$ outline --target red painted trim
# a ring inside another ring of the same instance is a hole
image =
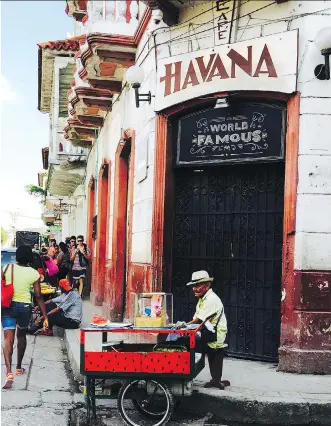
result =
[[[294,299],[295,295],[294,282],[294,262],[295,240],[296,209],[297,199],[298,171],[299,124],[300,113],[300,94],[299,92],[288,100],[287,117],[286,151],[285,178],[284,203],[283,259],[282,266],[282,292],[284,299],[281,306],[282,319],[281,336],[281,347],[284,343],[287,345],[295,340],[295,330],[300,328],[294,317]]]
[[[115,162],[114,207],[112,248],[113,270],[113,286],[111,292],[109,304],[112,310],[110,314],[111,318],[120,320],[123,316],[125,284],[126,282],[125,270],[126,266],[126,256],[128,256],[128,265],[130,260],[130,256],[132,232],[130,232],[132,219],[133,186],[134,176],[134,133],[133,137],[124,139],[120,142],[115,155]],[[127,213],[129,216],[129,230],[127,231]],[[128,157],[131,153],[130,167],[128,163]],[[127,232],[129,237],[127,242],[128,248],[126,247]]]
[[[92,233],[93,225],[92,220],[94,216],[95,204],[95,181],[93,176],[91,176],[88,186],[87,208],[87,233],[86,238],[87,246],[91,249],[92,255],[93,257],[94,247],[94,241],[92,237]]]
[[[127,298],[126,311],[125,316],[131,320],[133,320],[134,295],[135,293],[152,292],[152,269],[150,264],[133,263],[131,261],[129,264],[129,269],[127,287]],[[131,260],[131,253],[130,258]]]
[[[147,6],[142,17],[140,21],[139,22],[138,26],[134,35],[134,42],[137,46],[139,44],[145,32],[150,20],[152,13],[151,9],[148,7]]]
[[[80,332],[80,344],[84,345],[85,343],[85,331],[81,329]]]
[[[331,271],[294,271],[294,309],[298,311],[314,311],[315,313],[322,312],[327,312],[331,313]],[[319,333],[317,333],[324,339],[328,336],[323,336]],[[328,334],[331,340],[331,333]],[[330,316],[330,324],[331,322],[331,314]]]
[[[97,228],[96,251],[96,282],[93,287],[93,300],[95,305],[101,305],[104,300],[106,265],[106,257],[108,241],[107,225],[107,221],[109,210],[109,203],[110,199],[109,190],[110,185],[109,178],[109,160],[104,159],[100,168],[98,178],[98,215]]]
[[[166,183],[166,175],[168,175],[166,168],[166,160],[167,144],[167,135],[167,117],[164,115],[158,115],[156,119],[156,132],[155,139],[157,142],[157,149],[155,149],[154,172],[154,203],[152,223],[152,264],[153,268],[152,273],[152,281],[153,285],[152,291],[162,291],[162,267],[163,247],[165,199],[164,199]]]

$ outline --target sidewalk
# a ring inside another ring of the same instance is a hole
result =
[[[66,356],[63,352],[63,338],[58,337],[34,336],[28,336],[28,344],[23,365],[26,370],[26,374],[15,378],[12,390],[1,390],[1,424],[8,426],[38,425],[57,426],[67,426],[69,419],[69,411],[73,406],[74,397],[66,370],[68,365]],[[4,381],[5,373],[4,361],[2,356],[1,380]],[[13,370],[15,373],[16,363],[16,350],[14,350],[13,359]]]
[[[238,421],[247,423],[276,424],[331,426],[331,376],[301,375],[277,372],[274,364],[226,358],[224,362],[224,379],[230,380],[232,386],[225,391],[205,389],[201,386],[210,378],[208,368],[204,369],[195,381],[195,393],[183,402],[183,406],[190,410],[194,409],[198,411],[209,412],[230,421]],[[79,370],[79,330],[65,330],[65,341],[71,366],[76,377],[82,379]],[[83,326],[88,326],[94,313],[101,313],[101,308],[97,307],[86,301],[84,305]],[[88,344],[93,346],[98,350],[99,343],[93,341]],[[97,337],[95,333],[91,333],[91,336]]]

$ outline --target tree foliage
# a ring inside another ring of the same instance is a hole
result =
[[[45,190],[39,186],[31,184],[25,186],[26,191],[31,195],[35,196],[36,197],[42,197],[46,196],[46,190]]]
[[[7,234],[3,228],[1,226],[1,243],[2,245],[6,243],[7,239]]]

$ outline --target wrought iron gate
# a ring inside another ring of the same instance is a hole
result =
[[[211,167],[200,170],[190,168],[176,169],[176,197],[174,223],[173,270],[172,287],[176,320],[192,318],[195,309],[196,301],[191,291],[185,287],[193,271],[205,269],[215,278],[213,287],[224,303],[228,324],[228,341],[230,354],[247,358],[273,361],[277,359],[280,331],[280,305],[282,252],[284,177],[284,163],[269,163],[234,166]]]

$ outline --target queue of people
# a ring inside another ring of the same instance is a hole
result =
[[[61,279],[68,279],[74,288],[77,288],[79,295],[82,296],[85,282],[87,269],[91,258],[91,251],[84,242],[84,238],[81,234],[77,238],[74,236],[65,239],[69,243],[61,242],[57,245],[55,238],[50,240],[49,248],[43,247],[39,251],[36,244],[34,249],[40,252],[43,261],[46,267],[47,276],[46,279],[51,285],[56,286]]]

